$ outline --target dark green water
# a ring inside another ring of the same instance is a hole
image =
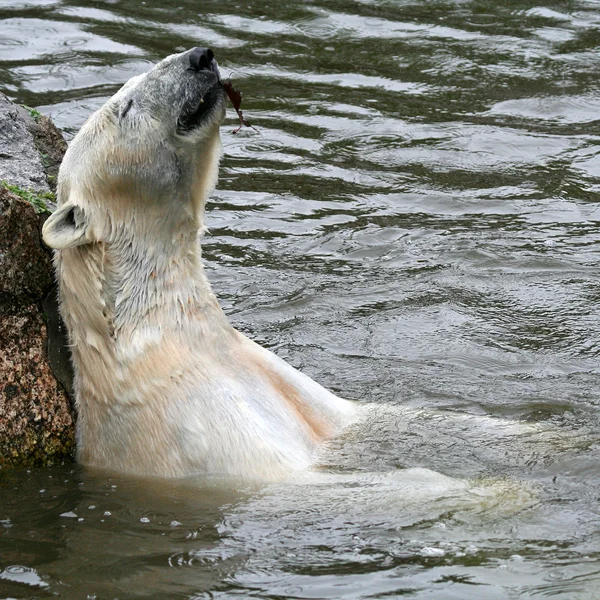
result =
[[[243,90],[245,115],[259,130],[232,135],[234,112],[222,130],[225,152],[218,188],[208,209],[204,255],[217,295],[236,326],[337,393],[378,407],[364,423],[324,450],[320,470],[280,485],[251,487],[211,481],[147,482],[87,472],[73,465],[47,470],[2,473],[0,483],[0,598],[136,598],[336,598],[503,599],[547,597],[592,600],[600,597],[600,463],[599,459],[600,247],[600,3],[593,0],[550,2],[319,0],[308,2],[0,0],[0,91],[53,116],[68,137],[126,80],[172,52],[198,45],[212,46],[222,70]],[[440,484],[403,467],[425,467],[456,479]]]

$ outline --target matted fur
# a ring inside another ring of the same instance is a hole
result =
[[[145,75],[135,77],[86,122],[69,147],[59,173],[58,209],[44,225],[44,240],[54,248],[61,310],[69,331],[75,374],[78,458],[84,464],[140,475],[181,476],[197,473],[215,473],[252,478],[277,478],[310,465],[319,442],[337,432],[354,419],[354,408],[232,328],[214,296],[203,269],[198,238],[203,226],[204,202],[215,186],[221,150],[219,127],[225,113],[222,86],[213,72],[189,73],[189,52],[168,57]],[[209,89],[220,91],[218,99],[198,128],[182,136],[176,131],[177,118],[186,103],[199,103]]]

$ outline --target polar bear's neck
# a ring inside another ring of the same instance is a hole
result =
[[[197,227],[173,229],[163,226],[132,234],[132,226],[127,226],[113,234],[115,241],[101,246],[104,279],[102,293],[110,307],[115,338],[144,326],[160,325],[163,329],[180,328],[209,314],[211,318],[219,320],[224,318],[205,274],[201,259]]]
[[[164,225],[160,228],[130,235],[131,226],[113,232],[113,242],[83,246],[62,251],[57,261],[61,274],[62,312],[70,332],[77,383],[87,388],[88,394],[108,403],[119,395],[119,381],[127,382],[132,368],[144,354],[160,344],[163,339],[186,335],[227,335],[233,331],[213,293],[202,266],[197,229],[191,227],[173,237]]]

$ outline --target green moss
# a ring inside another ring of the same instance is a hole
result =
[[[4,180],[0,180],[0,184],[5,188],[14,194],[31,203],[38,213],[50,212],[46,203],[48,201],[56,202],[55,194],[51,192],[44,192],[40,193],[30,190],[26,190],[14,185],[10,184]]]
[[[20,105],[27,110],[31,117],[35,119],[36,123],[41,117],[42,116],[40,112],[33,108],[27,105],[23,104]]]
[[[48,435],[40,434],[29,428],[23,435],[16,438],[4,440],[0,445],[0,470],[7,467],[33,467],[50,466],[74,460],[75,452],[75,442],[73,432],[69,429]]]

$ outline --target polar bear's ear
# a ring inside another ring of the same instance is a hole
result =
[[[91,229],[89,225],[89,221],[83,209],[70,203],[67,203],[56,210],[46,221],[42,229],[42,236],[45,243],[52,248],[60,250],[70,248],[91,242]]]

